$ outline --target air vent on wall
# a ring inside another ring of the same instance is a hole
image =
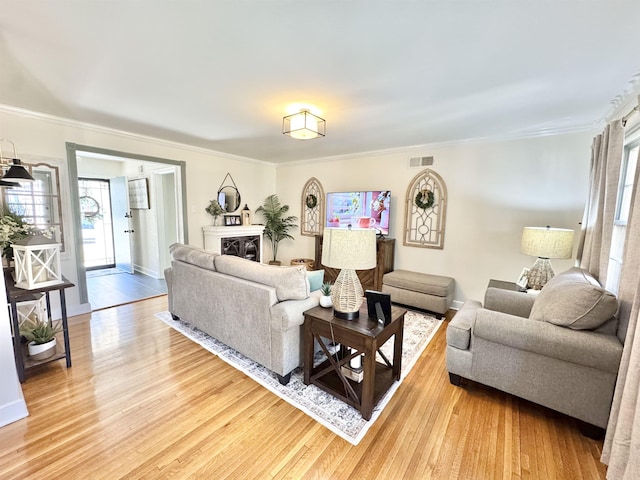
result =
[[[433,156],[429,156],[427,157],[414,157],[409,159],[409,167],[412,168],[424,167],[433,165],[434,160]]]

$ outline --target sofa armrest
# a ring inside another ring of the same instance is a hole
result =
[[[447,345],[454,347],[461,350],[468,350],[470,343],[471,331],[477,312],[482,306],[479,301],[471,300],[467,300],[449,323],[446,333],[446,337]]]
[[[270,307],[271,319],[271,328],[281,331],[285,331],[296,326],[301,326],[304,322],[304,312],[319,305],[319,300],[322,292],[318,291],[311,292],[309,297],[303,300],[288,300],[280,302]]]
[[[484,308],[486,309],[527,318],[529,317],[536,296],[527,294],[527,293],[508,290],[492,287],[486,289],[484,301]]]
[[[590,331],[579,331],[551,324],[547,322],[537,321],[485,309],[478,309],[473,330],[473,335],[495,343],[565,361],[616,374],[618,370],[622,353],[622,344],[615,335],[607,335]]]

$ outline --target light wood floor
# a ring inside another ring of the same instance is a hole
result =
[[[472,382],[461,388],[450,385],[445,368],[445,330],[443,326],[359,446],[353,446],[153,317],[153,313],[167,309],[164,296],[71,319],[72,368],[65,370],[63,360],[29,372],[23,389],[31,416],[0,429],[0,479],[117,479],[121,478],[290,479],[605,479],[605,466],[598,461],[603,443],[583,437],[572,419]]]

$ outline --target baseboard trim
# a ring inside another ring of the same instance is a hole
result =
[[[162,279],[163,277],[158,272],[139,265],[134,265],[134,271],[156,279]]]
[[[23,398],[1,406],[0,407],[0,427],[2,427],[9,424],[24,418],[29,415],[26,404]]]

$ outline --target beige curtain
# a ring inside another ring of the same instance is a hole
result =
[[[640,478],[640,329],[639,325],[640,307],[640,195],[638,191],[640,186],[640,169],[636,168],[634,187],[626,234],[625,249],[618,296],[620,302],[619,317],[621,322],[628,322],[627,333],[602,455],[602,461],[608,465],[607,480],[635,480]]]
[[[619,179],[624,142],[624,128],[619,120],[609,124],[602,133],[594,138],[591,150],[591,164],[589,194],[583,218],[580,238],[576,258],[579,265],[587,270],[597,278],[601,284],[605,285],[608,265],[612,231],[616,206]]]

